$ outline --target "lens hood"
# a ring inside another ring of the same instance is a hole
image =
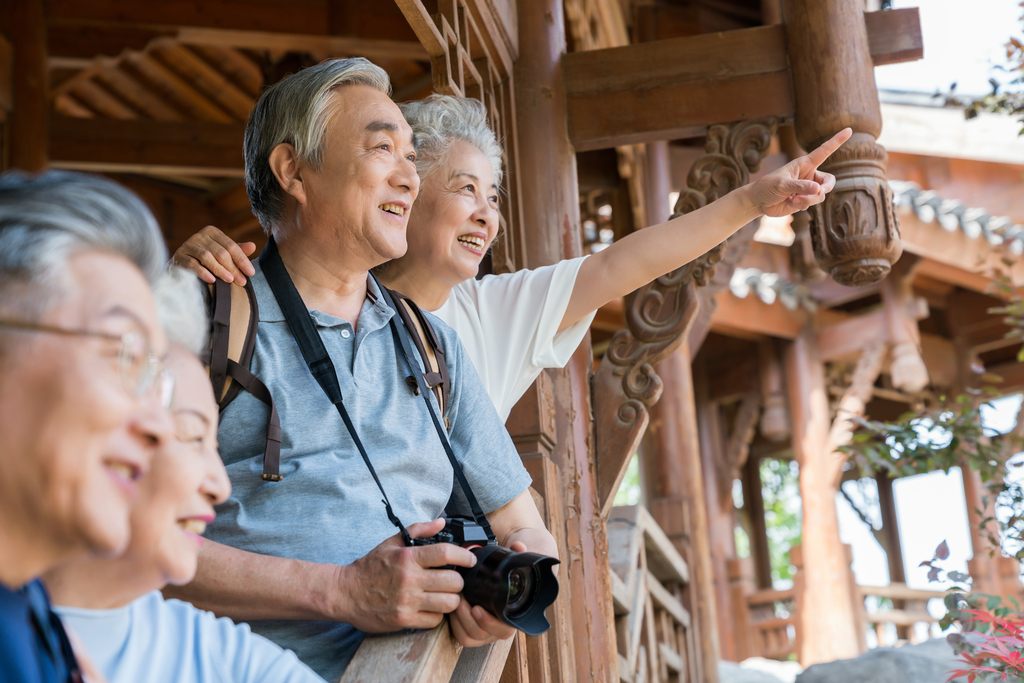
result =
[[[551,557],[529,552],[515,552],[497,545],[487,545],[474,550],[477,562],[473,568],[458,568],[464,579],[463,594],[471,605],[479,605],[506,623],[532,636],[540,635],[551,627],[543,612],[557,599],[559,585],[551,568],[560,562]]]

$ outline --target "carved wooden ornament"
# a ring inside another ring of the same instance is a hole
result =
[[[597,474],[599,499],[606,515],[626,468],[649,422],[648,408],[660,398],[664,386],[652,367],[679,347],[699,308],[695,287],[706,285],[714,274],[715,265],[722,259],[724,242],[694,261],[651,282],[630,295],[626,308],[627,329],[615,334],[595,376],[593,384],[597,447]],[[760,119],[716,126],[709,128],[705,155],[695,162],[688,176],[688,188],[680,194],[673,217],[696,210],[748,182],[752,172],[756,172],[767,153],[778,125],[777,119]]]
[[[902,252],[898,221],[893,205],[892,193],[885,176],[887,157],[885,149],[868,133],[855,134],[821,166],[821,170],[836,175],[836,186],[823,203],[811,208],[811,235],[816,259],[821,267],[839,283],[851,287],[873,284],[884,279]]]

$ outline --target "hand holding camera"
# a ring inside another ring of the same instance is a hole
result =
[[[412,546],[426,546],[440,544],[451,544],[473,551],[477,561],[473,567],[454,567],[464,578],[463,594],[470,605],[480,606],[496,618],[530,635],[539,635],[551,628],[543,612],[554,602],[558,594],[558,583],[552,568],[560,562],[555,558],[528,552],[518,552],[501,546],[488,538],[483,528],[472,518],[455,517],[448,520],[442,530],[432,537],[411,539]]]

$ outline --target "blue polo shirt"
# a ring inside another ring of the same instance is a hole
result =
[[[230,500],[218,508],[218,518],[208,531],[209,538],[250,552],[346,566],[398,532],[387,518],[380,493],[336,410],[309,372],[257,261],[253,283],[261,313],[251,371],[266,384],[274,398],[282,423],[280,483],[260,480],[268,408],[244,391],[220,415],[219,448],[233,486]],[[384,304],[374,284],[362,307],[357,332],[349,322],[314,310],[309,313],[336,368],[345,405],[398,517],[406,526],[439,518],[453,494],[466,507],[451,467],[421,397],[414,394],[405,378],[411,374],[403,358],[400,363],[388,324],[394,312]],[[453,330],[435,317],[429,316],[445,354],[452,381],[448,410],[450,442],[485,513],[498,509],[526,490],[531,481],[469,358]],[[297,653],[298,657],[327,680],[338,680],[363,636],[349,625],[332,622],[251,621],[252,630]]]
[[[41,583],[37,580],[28,584],[18,591],[13,591],[0,583],[0,681],[7,683],[70,683],[72,670],[77,668],[60,621],[51,610],[48,597]]]

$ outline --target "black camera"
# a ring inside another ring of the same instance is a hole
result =
[[[433,537],[412,539],[412,545],[427,545],[441,543],[450,543],[471,550],[476,555],[477,563],[473,568],[454,567],[464,578],[463,594],[471,605],[479,605],[498,618],[531,636],[540,635],[551,627],[543,613],[558,596],[558,582],[551,568],[560,562],[554,558],[530,552],[514,552],[488,539],[483,528],[472,518],[455,517],[447,519],[444,529]]]

